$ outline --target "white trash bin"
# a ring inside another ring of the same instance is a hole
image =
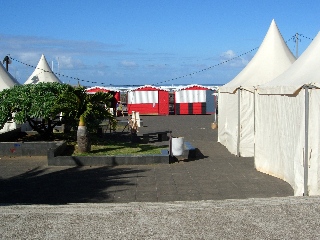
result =
[[[179,156],[183,155],[184,149],[184,137],[173,137],[172,140],[172,155],[175,156]]]

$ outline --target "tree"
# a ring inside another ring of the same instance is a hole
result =
[[[61,111],[60,106],[57,104],[57,100],[61,94],[67,91],[71,91],[72,89],[71,85],[56,83],[41,83],[37,84],[17,85],[10,89],[6,89],[0,92],[0,127],[2,128],[6,122],[13,119],[18,123],[23,123],[28,122],[32,128],[42,135],[45,139],[49,139],[52,135],[54,127],[61,122],[59,115]]]
[[[74,126],[78,125],[77,139],[80,152],[85,152],[90,150],[90,145],[89,136],[87,130],[87,126],[92,129],[97,127],[102,120],[107,119],[114,123],[116,122],[113,116],[107,110],[105,106],[109,106],[111,103],[112,95],[108,93],[97,93],[92,95],[87,94],[84,87],[73,87],[67,84],[55,83],[39,83],[37,84],[31,84],[16,86],[10,89],[6,89],[0,92],[0,128],[2,128],[6,122],[13,119],[18,123],[28,122],[30,126],[46,139],[50,139],[53,134],[53,129],[57,124],[65,122]],[[63,113],[61,117],[59,113]]]
[[[87,94],[84,87],[79,86],[70,91],[68,91],[61,95],[60,96],[58,101],[59,105],[63,108],[62,112],[68,112],[66,117],[70,119],[74,119],[78,121],[77,135],[77,139],[78,147],[79,152],[87,152],[91,150],[91,145],[90,140],[89,133],[88,129],[92,130],[98,128],[100,123],[105,119],[109,119],[112,124],[115,125],[116,121],[114,117],[107,109],[107,107],[110,107],[113,97],[110,93],[100,92],[93,94]]]

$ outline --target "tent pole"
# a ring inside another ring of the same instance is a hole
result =
[[[242,89],[238,88],[238,129],[237,144],[237,156],[240,157],[240,131],[241,133],[240,128],[240,122],[241,124],[240,117],[240,102],[241,98],[240,93],[241,95],[241,90]]]
[[[308,86],[303,87],[305,88],[305,142],[304,161],[304,196],[308,196],[308,134],[309,116],[309,95]]]
[[[218,102],[218,98],[219,100],[218,95],[219,97],[219,92],[215,91],[215,93],[213,93],[214,97],[214,108],[215,106],[214,111],[214,122],[217,123],[217,110],[218,104],[217,104]]]
[[[298,40],[299,42],[298,35],[300,34],[296,33],[295,36],[296,40],[295,38],[296,46],[296,58],[298,58]]]
[[[253,130],[254,134],[254,158],[255,158],[256,147],[255,143],[256,135],[256,127],[255,129],[256,121],[256,94],[257,92],[255,88],[253,92],[254,96],[254,100],[253,105],[254,103],[253,110],[253,114],[254,120],[253,119],[254,128],[254,132]]]

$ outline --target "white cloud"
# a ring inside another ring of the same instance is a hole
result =
[[[88,67],[82,61],[78,59],[75,59],[71,56],[65,55],[63,56],[56,56],[55,59],[58,64],[59,61],[59,67],[63,69],[73,69],[80,68],[85,69]]]
[[[169,67],[169,65],[167,64],[151,64],[147,65],[147,68],[154,69],[165,69]]]
[[[103,77],[104,75],[105,77],[105,72],[103,71],[97,70],[99,71],[96,71],[97,76]]]
[[[245,55],[240,57],[236,57],[239,55],[232,50],[227,50],[227,51],[222,53],[220,56],[220,62],[223,63],[224,66],[235,67],[239,68],[240,67],[245,67],[251,59],[253,57],[250,55]]]
[[[128,55],[129,56],[140,55],[142,53],[125,50],[125,46],[121,44],[111,44],[95,41],[80,41],[48,38],[44,37],[28,36],[10,35],[0,34],[0,54],[5,55],[10,54],[14,58],[25,63],[35,65],[40,58],[41,54],[43,54],[52,61],[57,55],[62,59],[64,56],[73,57],[73,63],[77,57],[83,61],[90,59],[93,60],[102,58],[110,60],[110,57],[116,57]],[[69,62],[68,66],[71,67]]]
[[[204,73],[214,75],[212,72],[220,68],[213,68],[206,72],[194,74],[192,74],[213,65],[219,60],[222,62],[231,59],[237,55],[234,51],[229,50],[217,56],[213,59],[196,59],[192,56],[188,56],[180,57],[176,54],[156,52],[157,53],[147,53],[142,50],[130,50],[130,47],[119,44],[108,44],[96,41],[79,41],[47,38],[45,37],[6,35],[0,33],[0,60],[8,54],[17,61],[14,61],[9,70],[15,76],[23,83],[33,71],[39,60],[42,54],[44,54],[50,66],[53,65],[53,71],[60,74],[61,81],[73,83],[77,83],[77,77],[89,84],[92,82],[105,82],[109,79],[115,82],[126,84],[154,83],[166,81],[170,82],[184,81],[188,82],[189,80],[202,82],[210,76],[203,76]],[[236,69],[234,66],[244,66],[248,62],[246,56],[242,56],[242,58],[238,58],[221,65]],[[176,80],[172,80],[173,78],[183,76],[183,78]]]
[[[55,57],[57,62],[59,62],[59,66],[65,68],[71,69],[75,66],[74,65],[72,61],[72,58],[69,56],[58,56],[60,57]]]
[[[229,59],[231,59],[235,57],[236,57],[236,55],[234,51],[232,50],[227,50],[226,52],[222,53],[222,57]]]
[[[126,67],[138,67],[138,64],[136,62],[132,61],[129,61],[125,60],[121,62],[120,61],[120,65]]]
[[[39,60],[40,60],[41,54],[35,53],[37,52],[31,52],[28,51],[24,52],[20,52],[11,56],[14,58],[16,58],[22,62],[27,63],[32,63],[32,65],[36,66]]]
[[[0,40],[1,38],[0,46],[4,46],[8,49],[16,50],[21,51],[21,50],[25,51],[27,47],[31,51],[41,51],[46,50],[51,52],[60,51],[66,51],[76,53],[87,53],[94,52],[95,54],[99,53],[108,53],[106,52],[112,53],[122,48],[124,46],[120,44],[107,44],[102,42],[94,41],[79,41],[71,40],[57,39],[42,37],[30,36],[8,35],[0,34]]]

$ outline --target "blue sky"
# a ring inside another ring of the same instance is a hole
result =
[[[93,86],[98,85],[191,84],[224,84],[233,79],[246,65],[254,55],[255,51],[222,65],[215,65],[260,46],[272,20],[275,20],[285,40],[289,40],[296,32],[304,35],[299,43],[299,53],[301,54],[320,30],[320,5],[318,0],[270,1],[233,1],[197,0],[191,1],[169,0],[124,0],[60,1],[13,0],[1,2],[0,48],[0,60],[8,54],[15,60],[9,67],[9,72],[23,84],[35,68],[26,65],[36,66],[43,53],[55,72],[70,77],[59,77],[64,83],[77,84],[75,78],[79,78],[82,85]],[[294,41],[290,40],[288,46],[294,54],[296,50]]]

